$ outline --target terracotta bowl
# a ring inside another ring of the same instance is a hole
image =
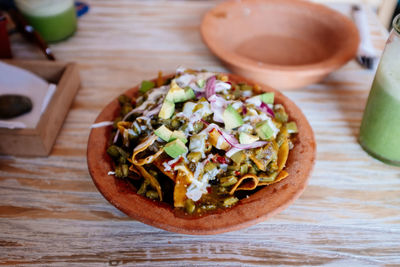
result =
[[[337,69],[355,56],[359,42],[359,38],[357,28],[349,19],[337,12],[322,5],[299,0],[244,0],[240,1],[232,0],[220,4],[206,13],[201,26],[201,33],[204,41],[214,54],[222,60],[233,72],[253,79],[279,89],[293,89],[302,87],[309,84],[318,82],[331,72]]]
[[[282,94],[271,88],[264,86],[262,90],[274,91],[276,102],[284,105],[290,119],[296,122],[299,130],[294,147],[290,152],[286,168],[289,176],[285,179],[277,183],[263,188],[250,196],[239,201],[239,203],[230,209],[222,210],[207,214],[200,217],[188,217],[176,211],[170,205],[151,200],[136,193],[137,189],[130,183],[125,180],[116,178],[107,174],[113,170],[112,161],[106,152],[111,136],[111,126],[92,129],[89,137],[87,153],[88,168],[94,182],[98,189],[108,201],[127,215],[144,223],[169,231],[187,234],[215,234],[240,229],[264,220],[283,210],[301,194],[305,188],[314,164],[315,154],[315,142],[313,132],[307,120],[299,108],[291,101]],[[116,98],[105,107],[97,118],[95,122],[109,121],[118,116],[120,107]],[[239,76],[229,75],[231,81],[253,83]],[[138,85],[124,93],[129,96],[136,96]]]

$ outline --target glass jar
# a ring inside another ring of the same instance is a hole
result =
[[[360,130],[359,141],[364,150],[374,157],[387,163],[400,166],[400,14],[395,17],[393,23],[393,27],[383,53],[375,76],[364,113]]]
[[[63,40],[69,37],[76,31],[77,25],[76,11],[73,0],[14,0],[18,8],[30,24],[35,30],[39,32],[43,39],[49,42],[55,42]]]

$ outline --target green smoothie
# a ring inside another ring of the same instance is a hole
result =
[[[77,25],[76,13],[73,1],[69,0],[56,1],[52,0],[17,0],[16,2],[19,9],[28,21],[40,34],[47,42],[55,42],[60,41],[69,37],[76,31]]]
[[[391,164],[400,165],[400,36],[391,36],[393,37],[387,44],[375,77],[364,113],[360,131],[360,135],[359,139],[362,146],[365,150],[373,156],[381,160]]]

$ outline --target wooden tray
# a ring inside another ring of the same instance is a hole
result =
[[[0,154],[24,156],[47,156],[50,152],[56,138],[80,85],[80,79],[77,65],[74,63],[56,62],[31,60],[4,60],[4,62],[31,71],[49,82],[57,84],[57,88],[52,97],[36,128],[14,129],[10,129],[0,128]]]

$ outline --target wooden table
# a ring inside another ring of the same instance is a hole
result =
[[[212,236],[189,236],[171,233],[151,227],[130,219],[106,201],[96,189],[88,173],[85,155],[89,128],[102,108],[112,99],[141,80],[154,77],[158,71],[173,72],[178,65],[221,71],[227,71],[202,42],[198,31],[202,15],[216,3],[211,1],[154,1],[102,0],[90,0],[91,11],[79,20],[79,30],[73,38],[51,46],[59,60],[78,62],[82,79],[82,86],[73,104],[52,152],[48,158],[0,157],[0,264],[90,266],[104,265],[179,266],[191,264],[205,266],[228,266],[273,264],[288,265],[365,265],[400,264],[400,168],[386,165],[368,156],[357,143],[357,135],[363,110],[374,72],[363,69],[353,60],[320,83],[296,91],[284,93],[301,107],[314,129],[318,147],[317,162],[308,187],[302,196],[290,207],[270,220],[240,231]],[[37,50],[14,35],[13,50],[16,58],[42,58]],[[381,50],[387,35],[371,12],[368,17],[375,46]],[[349,5],[334,5],[338,10],[349,14]]]

